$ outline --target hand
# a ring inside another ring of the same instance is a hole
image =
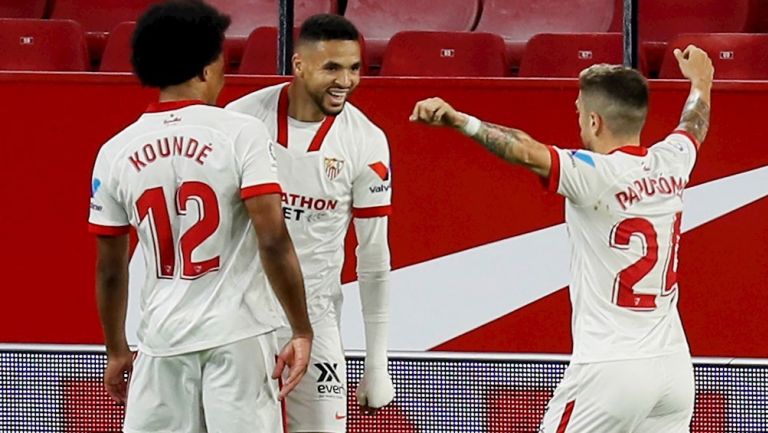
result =
[[[106,389],[110,396],[118,403],[124,404],[127,399],[127,387],[126,374],[130,375],[132,371],[134,354],[128,349],[117,354],[108,354],[108,359],[104,374],[103,381]]]
[[[287,394],[291,392],[298,384],[306,372],[308,368],[312,343],[312,337],[300,336],[294,336],[284,347],[278,356],[272,379],[279,379],[282,375],[287,365],[289,374],[283,385],[279,395],[279,400],[283,400]]]
[[[698,82],[703,81],[708,83],[713,80],[714,69],[711,60],[705,51],[693,45],[688,45],[685,50],[675,49],[673,52],[678,62],[681,71],[684,76],[693,82]]]
[[[380,409],[391,403],[393,400],[395,392],[391,377],[385,367],[383,368],[366,368],[355,393],[362,412],[367,415],[373,415]]]
[[[413,122],[418,122],[433,126],[446,126],[459,128],[465,125],[469,118],[464,114],[455,110],[452,106],[440,98],[434,97],[417,102],[411,115],[409,120]]]

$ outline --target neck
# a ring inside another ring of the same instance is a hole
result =
[[[305,92],[300,84],[290,83],[288,90],[288,115],[292,118],[296,120],[308,122],[317,122],[321,121],[325,118],[325,114],[321,111],[309,94]]]
[[[596,145],[594,149],[595,152],[603,154],[607,154],[618,148],[626,146],[640,146],[640,135],[633,135],[635,136],[623,137],[617,137],[613,136],[600,141]]]
[[[161,89],[159,98],[159,102],[167,102],[187,100],[200,100],[207,103],[211,101],[207,101],[204,93],[201,89],[188,83],[183,83],[183,84],[171,86]]]

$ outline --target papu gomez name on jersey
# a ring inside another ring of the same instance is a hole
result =
[[[664,195],[682,195],[686,183],[684,179],[671,176],[666,177],[660,176],[657,178],[651,178],[647,177],[636,180],[629,185],[623,188],[623,190],[615,194],[615,198],[624,211],[625,210],[635,204],[640,202],[647,197],[652,197],[657,194]]]

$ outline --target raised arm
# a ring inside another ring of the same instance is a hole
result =
[[[258,239],[260,256],[267,277],[287,317],[293,332],[293,337],[279,355],[273,377],[278,378],[287,364],[290,369],[290,375],[284,384],[280,395],[281,399],[295,387],[307,370],[313,334],[307,312],[305,291],[299,262],[285,224],[279,194],[267,194],[248,198],[245,202]]]
[[[682,74],[691,81],[691,90],[682,112],[678,129],[684,130],[691,134],[700,144],[706,137],[709,128],[711,97],[711,92],[714,70],[712,63],[706,52],[693,45],[689,45],[685,50],[675,49],[674,54],[678,62]]]
[[[517,129],[502,126],[487,122],[483,122],[472,116],[455,110],[452,106],[440,98],[435,97],[420,101],[415,106],[410,120],[433,126],[453,127],[467,135],[498,156],[511,163],[520,164],[541,176],[550,176],[551,157],[547,146],[533,139],[529,134]]]

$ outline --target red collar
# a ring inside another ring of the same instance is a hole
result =
[[[626,145],[614,149],[608,154],[612,154],[617,151],[629,154],[635,156],[644,156],[648,154],[648,149],[644,147],[637,145]]]
[[[277,116],[277,125],[278,127],[277,142],[284,147],[288,149],[288,111],[289,99],[288,90],[291,84],[287,84],[281,89],[278,101]],[[313,138],[311,143],[306,152],[319,151],[324,140],[335,120],[337,116],[327,116]]]
[[[147,113],[155,113],[167,111],[176,110],[189,106],[193,105],[204,104],[201,100],[179,100],[178,101],[156,102],[149,104],[146,110]]]

